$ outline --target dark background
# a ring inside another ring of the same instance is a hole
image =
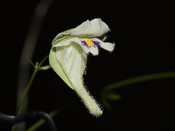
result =
[[[107,1],[93,2],[95,1],[78,2],[74,1],[70,2],[66,1],[54,1],[44,20],[32,60],[35,62],[40,60],[49,53],[51,46],[51,42],[57,33],[77,26],[87,19],[100,18],[109,25],[111,31],[108,35],[107,41],[116,43],[114,53],[109,53],[101,48],[99,56],[95,56],[89,55],[87,67],[87,75],[84,76],[86,84],[90,92],[100,89],[111,83],[130,78],[153,73],[175,71],[175,36],[175,20],[174,22],[175,11],[173,3],[163,2],[129,2]],[[51,69],[37,74],[29,94],[29,103],[28,111],[40,110],[45,112],[49,112],[68,103],[74,99],[79,101],[57,115],[54,120],[58,130],[87,130],[116,130],[120,131],[137,130],[175,130],[174,124],[175,120],[174,104],[175,94],[174,90],[175,86],[174,79],[157,80],[135,84],[117,89],[116,92],[122,96],[121,100],[111,103],[115,110],[115,113],[109,113],[104,107],[104,113],[101,117],[97,118],[90,115],[74,91],[69,88],[56,74],[52,69]],[[7,1],[1,2],[1,16],[0,20],[1,64],[0,107],[0,112],[6,114],[15,115],[17,84],[17,79],[19,67],[19,59],[28,30],[31,22],[32,16],[39,0],[31,1]],[[0,130],[10,130],[12,125],[0,123]],[[38,130],[47,130],[48,128],[45,124]],[[100,104],[100,99],[99,95],[93,95]],[[33,69],[31,67],[31,74]]]

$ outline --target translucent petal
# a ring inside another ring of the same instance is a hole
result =
[[[53,47],[57,47],[66,46],[70,44],[71,42],[80,43],[81,43],[80,39],[77,37],[70,37],[66,38],[60,41],[56,41],[52,42]]]
[[[83,76],[87,61],[87,54],[83,52],[83,51],[80,46],[76,43],[73,43],[73,42],[67,46],[63,46],[54,48],[54,47],[51,49],[49,57],[49,61],[51,66],[55,71],[65,82],[70,88],[74,89],[77,93],[83,100],[85,104],[89,110],[93,115],[98,116],[102,114],[102,111],[99,106],[96,102],[83,86]]]
[[[69,37],[70,31],[73,29],[68,29],[70,30],[67,30],[58,34],[57,35],[53,40],[52,43],[56,43],[54,42],[59,41],[63,39],[67,36]]]
[[[107,24],[103,22],[100,18],[95,18],[97,19],[94,19],[90,21],[88,20],[84,22],[80,25],[75,28],[62,32],[57,35],[52,42],[53,43],[57,42],[67,37],[71,37],[71,36],[75,37],[75,36],[83,38],[100,37],[103,39],[104,35],[110,30]]]
[[[82,42],[76,44],[79,44],[83,51],[87,54],[90,52],[89,48],[87,48],[84,44],[83,46]]]
[[[49,61],[50,65],[53,69],[62,79],[70,88],[74,89],[73,85],[72,84],[68,78],[60,63],[57,61],[56,54],[56,49],[55,48],[51,48],[49,56]]]
[[[91,46],[90,48],[89,46],[89,51],[94,55],[98,55],[99,54],[98,47],[95,47]]]
[[[85,37],[98,37],[102,36],[107,33],[110,29],[109,28],[100,18],[95,18],[97,19],[94,19],[91,21],[88,20],[82,23],[82,24],[70,31],[70,35],[74,36]]]
[[[92,38],[91,40],[100,42],[99,46],[108,51],[113,51],[115,46],[116,45],[108,42],[104,42],[96,38]]]
[[[76,83],[79,82],[82,84],[83,83],[82,80],[83,75],[85,68],[87,60],[87,54],[84,58],[82,54],[83,53],[84,53],[81,48],[77,43],[72,43],[68,46],[64,47],[57,47],[56,50],[56,57],[58,62],[59,60],[59,62],[63,68],[66,74],[70,80],[72,84],[73,83],[76,82]]]
[[[100,45],[102,48],[108,51],[113,51],[115,46],[116,45],[108,42],[102,42]]]

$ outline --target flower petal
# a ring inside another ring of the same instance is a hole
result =
[[[73,37],[78,36],[76,37],[86,38],[84,37],[88,38],[97,37],[103,40],[104,38],[105,40],[105,36],[104,35],[110,30],[107,24],[103,22],[100,18],[95,18],[97,19],[94,19],[90,21],[88,20],[84,22],[80,25],[73,29],[67,30],[58,34],[53,40],[52,43],[55,43],[62,40],[66,38],[72,37],[73,35]]]
[[[57,47],[66,46],[70,45],[72,42],[75,44],[81,45],[80,46],[84,52],[88,54],[90,52],[88,48],[82,44],[81,40],[77,37],[69,37],[67,38],[66,38],[60,41],[59,39],[57,42],[57,40],[52,43],[53,47]]]
[[[53,40],[52,43],[55,43],[57,40],[57,42],[63,39],[67,36],[69,36],[70,32],[72,29],[68,29],[70,30],[67,30],[58,34]]]
[[[61,47],[57,47],[56,50],[56,57],[58,62],[59,60],[59,62],[63,68],[66,74],[72,83],[74,82],[72,81],[80,82],[81,84],[83,79],[82,79],[86,64],[87,60],[87,53],[85,56],[81,54],[83,54],[84,53],[79,45],[75,43],[71,43],[69,46]],[[76,79],[75,77],[76,75]]]
[[[62,66],[58,61],[56,57],[56,53],[55,48],[52,47],[50,51],[49,57],[49,61],[50,65],[53,69],[63,80],[70,88],[74,89],[73,85],[72,84],[66,74],[65,71],[64,71]]]
[[[116,45],[108,42],[103,42],[99,45],[104,49],[109,51],[113,51],[115,46]]]
[[[103,35],[104,35],[108,32],[109,32],[110,29],[109,28],[100,18],[95,18],[97,19],[94,19],[91,21],[88,20],[84,22],[80,25],[73,29],[68,30],[58,34],[54,39],[52,42],[55,43],[55,41],[62,39],[65,37],[73,36],[84,37],[102,37],[103,39]]]
[[[80,42],[76,44],[79,44],[83,51],[87,54],[91,51],[88,50],[90,49],[88,48],[84,45],[83,46],[82,42]]]
[[[99,54],[98,47],[89,47],[89,51],[94,55],[98,55]]]
[[[87,54],[82,51],[81,47],[77,44],[72,42],[69,46],[65,46],[57,47],[56,48],[52,47],[51,52],[50,50],[49,61],[51,66],[55,71],[65,82],[68,86],[77,92],[77,93],[82,99],[87,108],[89,109],[90,113],[96,116],[100,116],[102,114],[102,110],[101,109],[97,103],[85,88],[84,89],[83,82],[83,76],[87,61]]]
[[[102,36],[107,33],[110,29],[109,28],[100,18],[95,18],[97,19],[94,19],[91,21],[88,20],[82,23],[82,24],[75,28],[70,31],[70,36],[74,36],[85,37],[98,37]]]
[[[115,46],[116,45],[108,42],[104,42],[96,38],[92,38],[93,41],[97,41],[100,42],[99,46],[108,51],[113,51]]]
[[[82,43],[81,45],[83,50],[85,53],[89,53],[89,52],[93,54],[94,55],[98,55],[99,54],[98,47],[97,45],[96,45],[89,39],[80,39]],[[90,44],[88,41],[90,40]],[[91,44],[91,42],[92,42],[92,43]]]
[[[60,41],[56,41],[52,42],[52,46],[55,47],[67,46],[68,45],[72,42],[79,43],[81,43],[80,39],[77,37],[71,37],[73,38],[69,37],[67,38],[66,38]]]

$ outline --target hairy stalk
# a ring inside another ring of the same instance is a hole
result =
[[[97,104],[97,103],[93,98],[86,90],[83,86],[79,87],[81,86],[78,87],[74,86],[75,90],[77,93],[82,99],[87,108],[89,109],[90,113],[96,116],[98,116],[102,115],[103,112],[99,106],[99,104]]]

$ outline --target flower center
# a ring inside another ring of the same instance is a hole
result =
[[[94,42],[93,44],[92,40],[88,39],[85,39],[86,44],[90,47],[91,45],[94,46]]]
[[[99,43],[101,42],[96,41],[92,41],[91,39],[86,39],[83,41],[81,41],[83,45],[89,48],[89,47],[94,46],[92,47],[96,47],[101,44]]]

